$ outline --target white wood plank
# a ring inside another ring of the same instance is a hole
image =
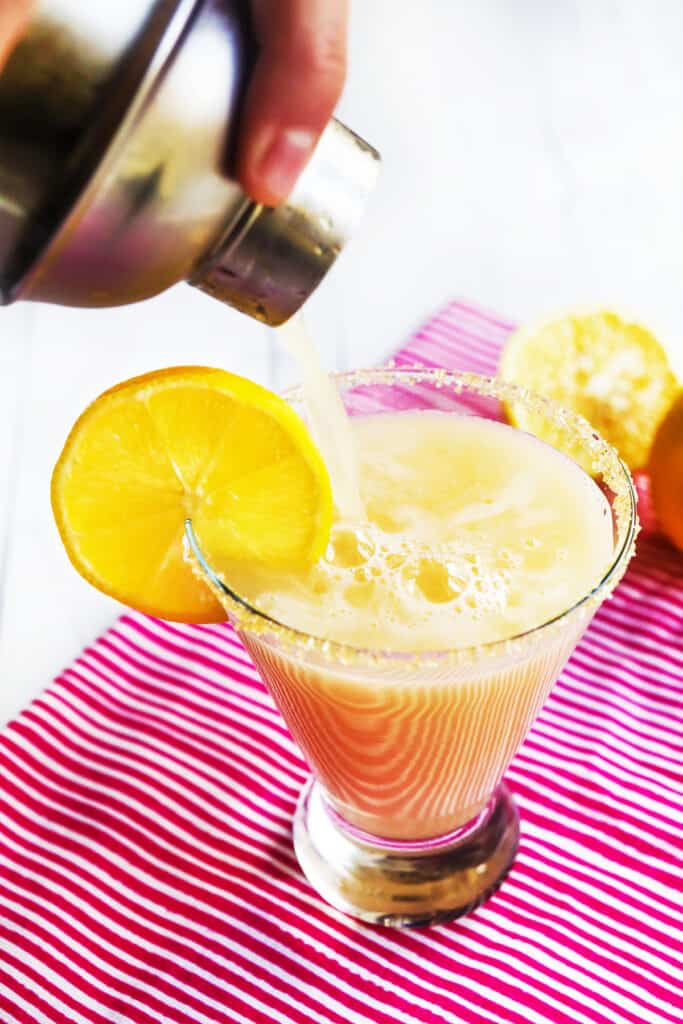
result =
[[[22,382],[25,378],[30,354],[31,329],[33,317],[31,307],[16,307],[11,309],[0,309],[0,632],[2,628],[5,587],[12,536],[11,527],[16,498],[16,488],[20,467],[21,419],[22,407],[21,402]],[[0,693],[3,675],[0,662]]]

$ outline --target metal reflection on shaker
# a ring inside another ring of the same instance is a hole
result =
[[[254,56],[244,1],[234,0],[120,0],[115,4],[88,5],[79,0],[39,0],[28,30],[0,76],[0,300],[5,304],[20,299],[87,307],[114,306],[144,300],[183,279],[251,316],[277,326],[296,312],[322,279],[354,230],[377,177],[379,154],[340,122],[332,119],[289,200],[275,210],[250,201],[229,173],[243,90]]]

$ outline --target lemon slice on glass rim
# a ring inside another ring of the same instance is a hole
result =
[[[83,412],[71,431],[53,473],[51,493],[54,516],[68,556],[79,573],[98,589],[138,610],[166,619],[194,623],[223,621],[227,615],[207,585],[196,576],[184,550],[184,522],[189,517],[213,561],[245,560],[279,568],[299,568],[316,560],[326,547],[332,521],[332,498],[328,471],[303,421],[285,400],[251,381],[222,370],[189,366],[155,371],[124,382],[102,394]]]

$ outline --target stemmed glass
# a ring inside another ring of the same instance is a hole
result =
[[[200,571],[219,597],[314,773],[301,794],[294,819],[294,844],[299,863],[314,888],[335,907],[365,921],[394,926],[418,925],[456,917],[472,910],[496,890],[513,864],[519,837],[519,818],[513,798],[501,779],[595,611],[622,577],[632,554],[637,527],[636,498],[630,475],[616,453],[581,419],[513,385],[470,374],[420,369],[386,369],[345,373],[336,378],[349,415],[380,415],[385,411],[433,409],[500,420],[502,403],[523,403],[539,430],[560,450],[590,468],[612,511],[614,546],[611,562],[599,585],[559,615],[524,634],[474,647],[410,653],[356,648],[297,631],[263,613],[239,595],[209,565],[189,521],[186,533]],[[301,393],[295,388],[285,397],[305,417]]]

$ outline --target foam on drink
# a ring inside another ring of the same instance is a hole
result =
[[[596,484],[574,462],[543,442],[506,425],[464,415],[427,411],[377,414],[350,420],[359,458],[360,490],[366,518],[351,521],[338,517],[324,558],[300,575],[236,570],[231,579],[236,589],[278,620],[307,633],[358,646],[394,650],[438,650],[502,640],[536,627],[568,609],[600,581],[613,551],[612,520],[608,503]]]

